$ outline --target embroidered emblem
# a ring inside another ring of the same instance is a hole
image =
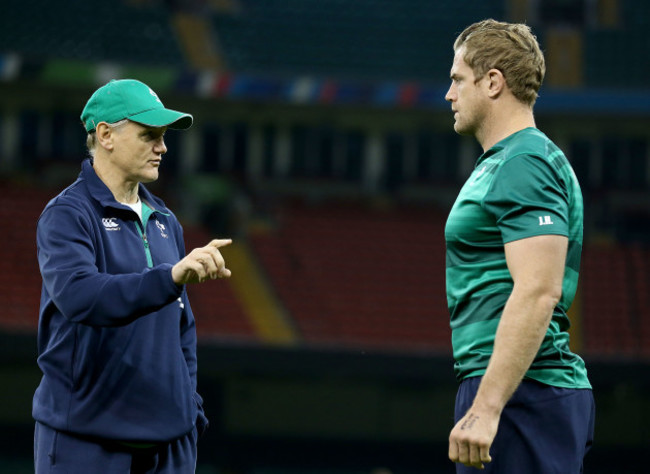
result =
[[[149,93],[154,97],[156,101],[162,104],[162,103],[157,94],[150,88],[149,89]]]
[[[117,231],[121,229],[119,223],[116,222],[116,218],[102,218],[102,223],[104,227],[107,231]]]
[[[160,231],[162,237],[164,238],[168,238],[168,234],[166,232],[166,227],[156,219],[155,222],[156,225]]]

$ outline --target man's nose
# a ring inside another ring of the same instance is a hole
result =
[[[449,102],[453,101],[452,100],[452,90],[453,86],[450,86],[450,87],[445,95],[445,100]]]
[[[167,152],[167,148],[163,138],[161,137],[156,143],[154,148],[161,154],[165,154]]]

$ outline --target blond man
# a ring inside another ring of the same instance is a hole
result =
[[[455,371],[460,384],[456,402],[455,425],[449,436],[449,458],[457,464],[457,473],[468,473],[480,468],[492,473],[569,474],[582,472],[583,459],[592,442],[594,423],[594,401],[583,360],[570,350],[567,311],[575,295],[579,271],[583,224],[583,201],[578,181],[564,153],[536,127],[533,109],[545,72],[545,60],[534,35],[526,25],[485,20],[468,26],[455,41],[450,87],[446,95],[454,115],[456,133],[474,136],[484,150],[450,212],[445,230],[447,249],[447,295],[450,310]]]

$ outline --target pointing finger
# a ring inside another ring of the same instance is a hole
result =
[[[218,248],[229,245],[232,243],[232,239],[213,239],[208,245],[213,247]]]

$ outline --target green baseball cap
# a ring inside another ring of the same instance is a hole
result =
[[[159,127],[167,126],[174,129],[187,129],[192,125],[193,119],[192,115],[165,108],[162,102],[154,91],[147,85],[139,81],[131,79],[123,79],[121,80],[112,80],[95,91],[86,104],[81,115],[81,120],[87,132],[92,132],[100,122],[113,123],[126,119],[146,126]]]

